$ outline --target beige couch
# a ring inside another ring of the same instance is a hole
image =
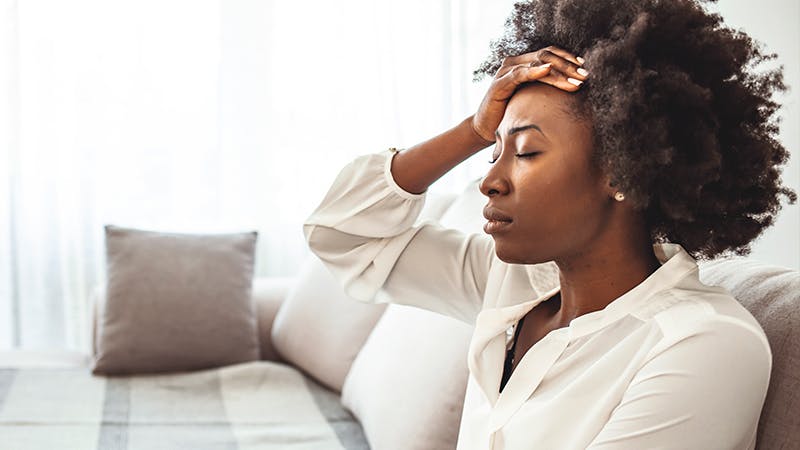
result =
[[[457,320],[427,311],[396,304],[367,304],[348,298],[333,277],[315,256],[311,255],[297,276],[285,278],[258,278],[254,280],[253,295],[258,322],[262,361],[258,367],[262,372],[305,380],[316,389],[315,399],[324,398],[318,405],[338,439],[327,446],[311,445],[312,437],[305,443],[287,444],[281,448],[358,448],[389,449],[451,449],[455,447],[467,377],[466,353],[472,329]],[[800,363],[800,272],[741,258],[701,263],[701,278],[708,284],[720,285],[730,290],[762,324],[770,341],[774,356],[772,377],[758,432],[758,449],[800,448],[800,398],[797,394]],[[487,200],[477,189],[479,180],[473,180],[460,195],[430,192],[420,219],[437,218],[443,225],[473,233],[483,233],[481,211]],[[271,386],[268,378],[258,388],[278,390],[301,403],[309,395],[304,391],[285,393],[289,385]],[[0,354],[0,366],[13,366],[13,359],[23,362],[29,357],[20,353],[9,357],[7,352],[5,359]],[[102,307],[103,287],[99,285],[94,293],[93,304]],[[235,395],[249,396],[246,390]],[[267,403],[261,411],[271,411]]]

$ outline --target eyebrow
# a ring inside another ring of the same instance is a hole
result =
[[[534,129],[538,131],[546,138],[546,136],[538,125],[534,124],[528,124],[530,125],[525,125],[511,128],[506,136],[510,136],[517,133],[531,129]],[[500,137],[499,130],[495,130],[495,136],[499,138]]]

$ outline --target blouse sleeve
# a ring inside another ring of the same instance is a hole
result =
[[[483,303],[483,297],[494,252],[494,243],[489,235],[471,234],[444,227],[432,220],[418,220],[428,191],[416,194],[404,190],[395,181],[391,173],[391,162],[397,150],[390,150],[359,156],[341,170],[321,203],[304,222],[303,231],[310,250],[317,255],[340,283],[347,294],[360,301],[374,303],[395,303],[418,307],[452,317],[473,325]]]
[[[635,376],[620,403],[611,414],[606,425],[587,448],[594,450],[673,449],[754,449],[757,426],[766,395],[771,373],[772,357],[768,342],[755,332],[734,321],[712,320],[705,322],[703,329],[669,346],[647,362]]]

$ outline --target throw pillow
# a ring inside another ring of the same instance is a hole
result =
[[[458,435],[468,377],[467,352],[472,333],[472,327],[456,319],[411,306],[390,303],[353,363],[342,388],[342,403],[360,422],[371,448],[386,450],[419,450],[455,448]]]
[[[162,232],[106,225],[105,232],[107,275],[104,304],[99,310],[96,350],[92,371],[95,375],[116,375],[200,370],[259,359],[259,348],[257,324],[251,293],[258,231],[222,234],[193,234]]]
[[[371,304],[357,301],[348,296],[331,273],[317,257],[312,255],[305,262],[295,283],[280,306],[273,322],[271,335],[272,345],[280,357],[330,389],[340,393],[346,374],[373,327],[385,310],[387,304]]]

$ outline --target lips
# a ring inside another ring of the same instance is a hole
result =
[[[492,221],[510,222],[512,221],[511,217],[501,211],[497,209],[492,206],[487,206],[484,208],[483,213],[484,216],[487,220]]]
[[[508,228],[512,225],[511,221],[490,220],[484,224],[483,229],[487,234],[491,234],[499,232]]]
[[[483,228],[488,235],[502,230],[508,227],[512,223],[512,219],[506,214],[493,207],[488,205],[484,208],[483,215],[488,221]]]

